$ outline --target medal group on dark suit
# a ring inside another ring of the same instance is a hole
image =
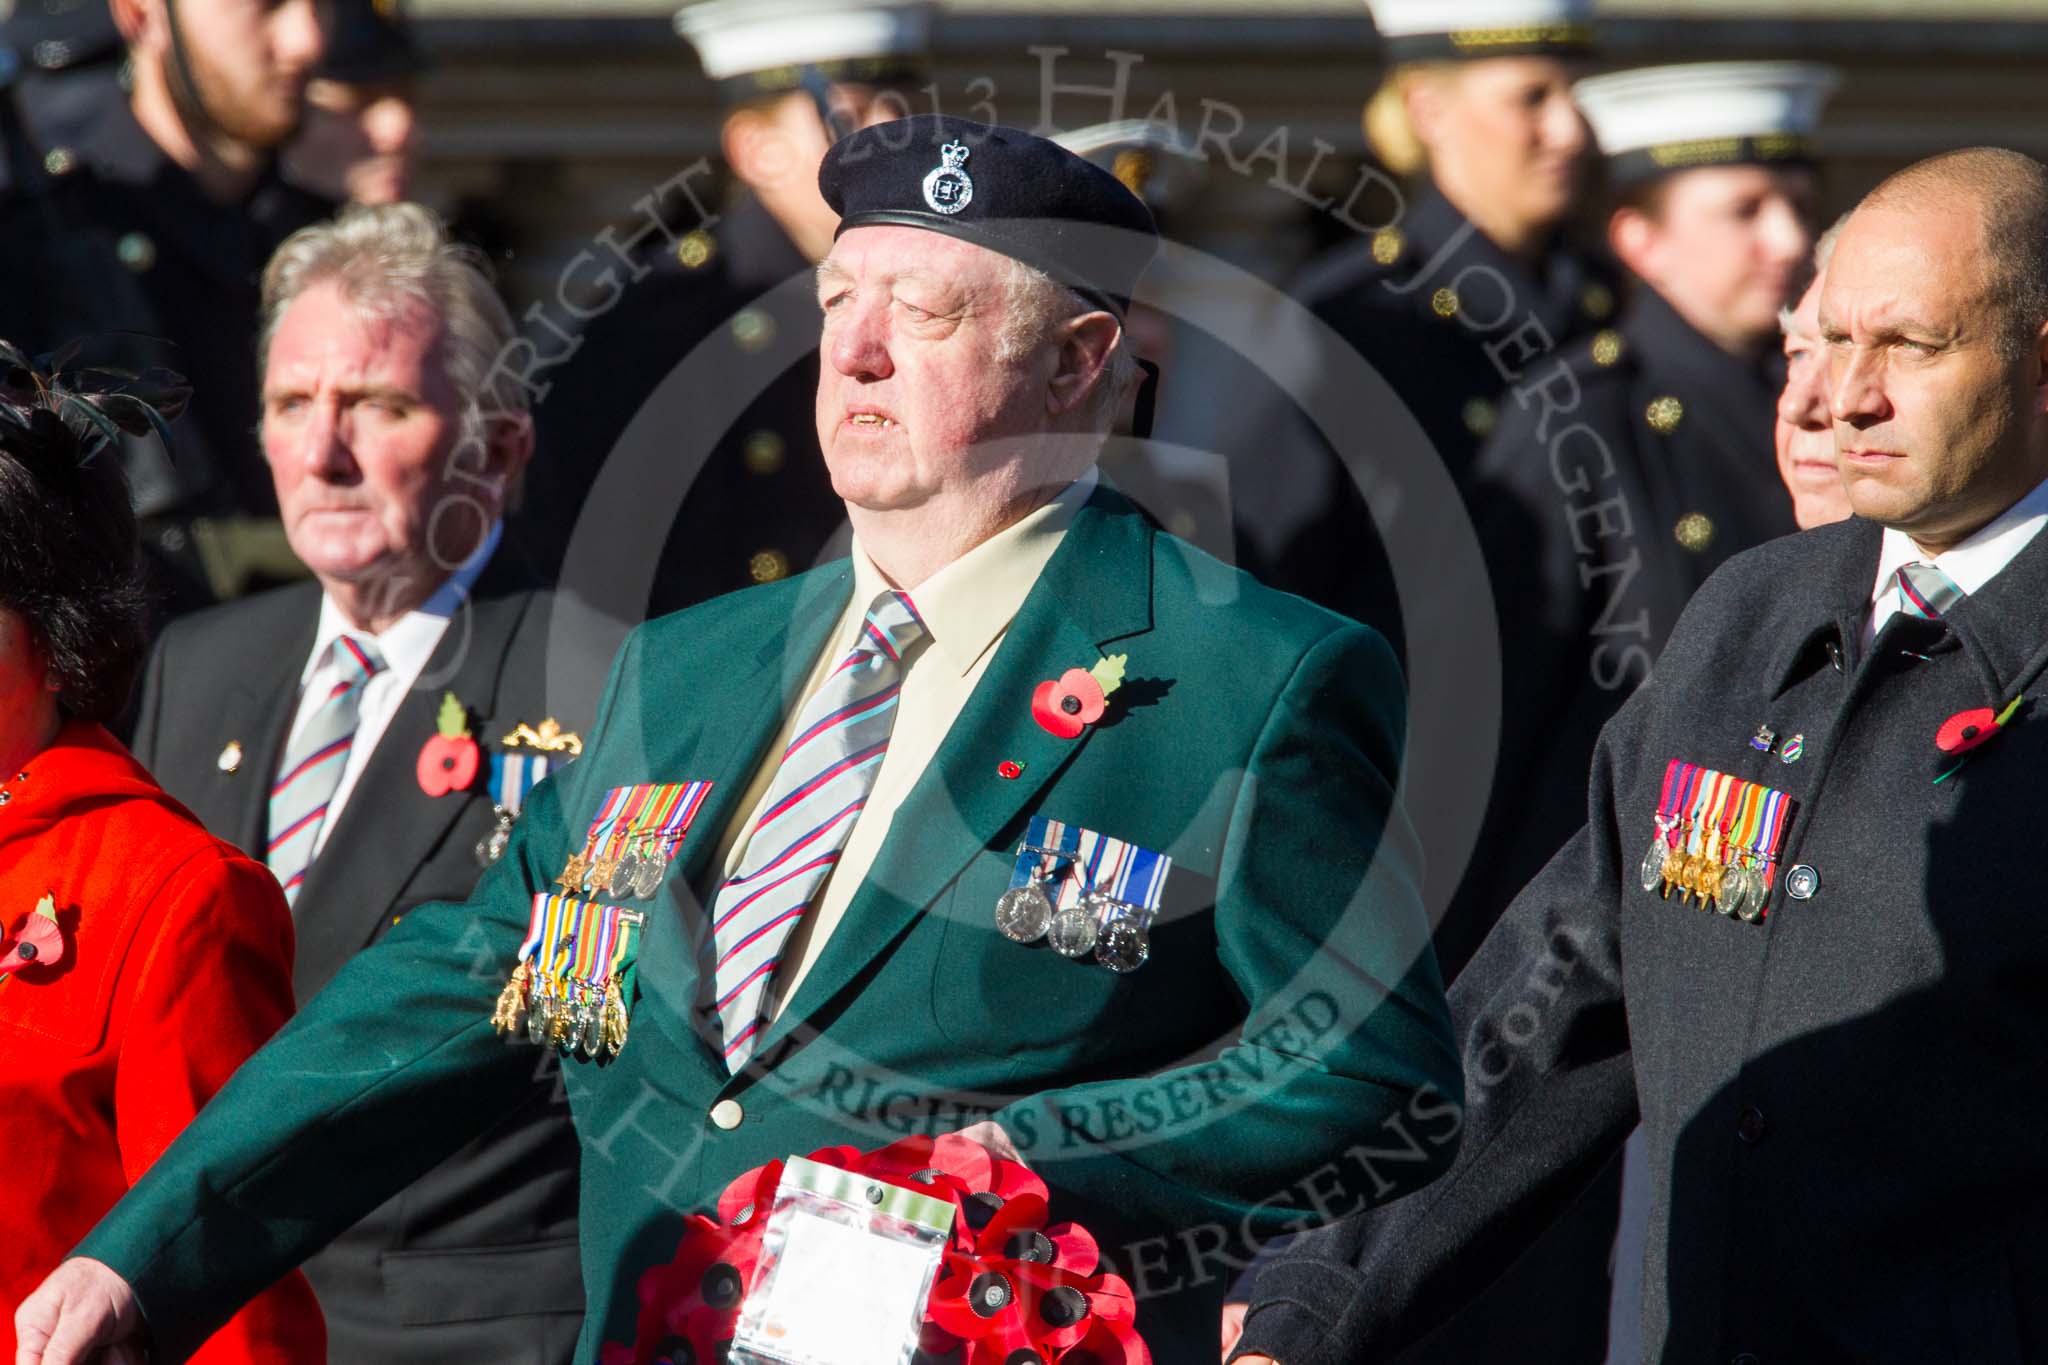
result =
[[[39,1296],[23,1346],[62,1322],[180,1359],[245,1298],[304,1260],[335,1361],[582,1360],[631,1333],[634,1279],[739,1169],[834,1142],[880,1144],[819,1097],[841,1049],[940,1091],[998,1096],[991,1120],[1104,1240],[1172,1242],[1146,1331],[1160,1360],[1210,1359],[1220,1296],[1266,1243],[1222,1325],[1224,1358],[1301,1365],[1376,1360],[2048,1360],[2039,1299],[2028,982],[2043,953],[2014,895],[2037,804],[2026,782],[2048,637],[2042,413],[1973,428],[1941,410],[2029,373],[2025,308],[2048,308],[2048,172],[2010,153],[1973,153],[1916,167],[1865,201],[1819,305],[1853,521],[1800,534],[1770,461],[1777,317],[1808,283],[1826,68],[1730,62],[1596,76],[1589,3],[1371,3],[1391,70],[1366,126],[1404,190],[1401,216],[1309,265],[1290,291],[1397,393],[1452,475],[1493,577],[1506,690],[1499,767],[1475,857],[1430,936],[1393,783],[1401,761],[1399,678],[1371,636],[1297,602],[1252,631],[1245,585],[1159,529],[1186,500],[1169,480],[1137,510],[1090,474],[1051,516],[1055,548],[850,900],[784,958],[749,1054],[724,1067],[702,916],[744,863],[747,793],[872,571],[821,448],[814,397],[840,367],[886,386],[890,366],[821,349],[813,270],[844,230],[930,232],[1044,271],[1121,326],[1141,262],[1035,235],[1036,216],[1129,227],[1151,180],[1118,150],[1170,156],[1147,135],[1099,129],[1092,169],[1047,142],[951,120],[828,147],[915,105],[933,10],[916,2],[707,0],[678,23],[729,100],[722,143],[739,192],[708,215],[692,193],[526,415],[538,454],[475,540],[411,601],[444,631],[359,749],[303,757],[323,718],[339,579],[181,614],[312,560],[250,431],[275,378],[256,366],[263,261],[334,207],[251,156],[230,186],[180,165],[123,97],[87,116],[39,91],[10,109],[0,236],[53,263],[49,288],[0,297],[0,336],[136,331],[177,344],[92,357],[182,368],[200,393],[171,464],[146,440],[123,450],[168,615],[133,718],[134,753],[211,830],[272,864],[293,903],[300,1022],[262,1055]],[[1173,867],[1140,971],[1089,972],[989,920],[1030,817],[1081,820]],[[488,1027],[537,896],[635,899],[654,876],[613,1049],[506,1045]],[[1268,582],[1403,639],[1383,550],[1346,460],[1267,400],[1278,468],[1323,471],[1277,546],[1243,555]],[[1128,1144],[1114,1121],[1216,1039],[1253,1071],[1309,1059],[1322,1083],[1267,1092],[1213,1129]],[[631,637],[601,701],[549,692],[555,579],[614,608],[666,618]],[[601,809],[704,783],[703,810],[631,876],[589,875]],[[1075,746],[1029,712],[1031,683],[1121,653],[1144,675]],[[1404,1113],[1458,1116],[1399,1181],[1349,1174],[1335,1202],[1291,1187]],[[122,0],[123,33],[157,58],[191,128],[214,116],[179,17],[207,0]],[[1274,1046],[1258,1019],[1361,972],[1386,997],[1335,1040]],[[1171,771],[1196,796],[1235,761],[1254,778],[1233,820],[1121,785]],[[348,763],[315,783],[314,852],[292,872],[306,763]],[[1643,1201],[1616,1220],[1623,1144],[1637,1127]],[[1297,902],[1342,903],[1367,862],[1401,869],[1336,918]],[[905,1013],[949,962],[978,995]],[[2039,255],[1982,284],[1965,267],[2023,241]],[[357,37],[402,42],[394,7],[362,5]],[[1522,162],[1469,154],[1512,125]],[[1185,1233],[1230,1225],[1216,1269]],[[1078,1162],[1044,1142],[1049,1127],[1102,1149]],[[1152,478],[1141,444],[1104,467]],[[1604,252],[1585,210],[1605,196]]]

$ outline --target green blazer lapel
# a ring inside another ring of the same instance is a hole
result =
[[[786,593],[765,594],[758,623],[737,633],[761,639],[757,650],[724,661],[697,659],[701,673],[685,677],[672,650],[638,661],[643,674],[635,681],[646,753],[653,759],[646,774],[605,779],[605,787],[633,781],[674,782],[710,780],[714,785],[689,828],[664,895],[655,902],[642,935],[637,982],[653,1008],[644,1010],[679,1044],[716,1062],[716,1055],[696,1031],[695,1010],[703,942],[709,935],[708,902],[718,879],[712,858],[785,714],[799,702],[802,686],[843,613],[853,587],[850,561],[805,576]],[[658,736],[674,731],[685,716],[695,723],[687,739],[663,745]],[[704,686],[706,675],[724,671],[714,686]]]
[[[954,879],[977,853],[995,843],[1088,744],[1092,729],[1073,740],[1060,739],[1038,725],[1029,707],[1036,684],[1074,667],[1089,667],[1105,655],[1104,646],[1151,629],[1152,529],[1119,494],[1104,488],[1082,509],[1008,629],[995,657],[925,771],[895,816],[877,858],[810,972],[755,1054],[761,1065],[773,1065],[778,1042],[847,987]],[[1006,780],[997,770],[1006,760],[1022,767],[1019,777]]]

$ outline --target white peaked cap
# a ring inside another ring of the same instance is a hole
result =
[[[725,80],[770,70],[923,52],[927,48],[934,5],[931,0],[708,0],[685,7],[674,18],[675,29],[696,47],[705,74],[713,80]]]
[[[1591,20],[1593,9],[1592,0],[1366,0],[1376,28],[1383,38],[1403,38],[1417,35],[1506,30],[1562,24],[1584,24]]]
[[[1795,62],[1725,62],[1652,67],[1595,76],[1576,83],[1574,94],[1609,160],[1634,159],[1646,170],[1742,162],[1811,159],[1811,138],[1841,77],[1833,67]]]

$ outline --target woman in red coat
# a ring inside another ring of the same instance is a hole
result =
[[[11,351],[0,344],[0,1164],[0,1363],[15,1360],[14,1309],[170,1143],[203,1104],[292,1013],[293,924],[270,872],[216,838],[166,795],[99,723],[121,709],[144,648],[135,525],[117,459],[82,413],[68,430]],[[310,1287],[295,1274],[254,1302],[193,1358],[211,1365],[324,1361],[325,1329]],[[141,423],[139,410],[101,397],[107,415]]]

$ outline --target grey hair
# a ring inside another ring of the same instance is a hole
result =
[[[1017,360],[1046,339],[1055,326],[1084,313],[1105,311],[1043,271],[1013,258],[1005,257],[1008,271],[1003,284],[1009,307],[998,342],[998,357],[1006,363]],[[1093,391],[1088,396],[1085,412],[1092,430],[1107,435],[1113,428],[1122,403],[1143,377],[1125,328],[1110,353]]]
[[[429,209],[414,203],[350,206],[332,221],[301,229],[283,242],[266,266],[262,280],[262,308],[258,355],[259,374],[266,370],[269,349],[286,311],[301,294],[320,284],[336,282],[345,298],[365,316],[388,319],[414,304],[426,306],[442,321],[442,364],[463,405],[465,438],[478,437],[483,417],[524,414],[528,399],[522,386],[508,383],[487,394],[498,358],[515,336],[513,318],[494,288],[483,253],[450,239],[444,222]]]
[[[1800,292],[1801,299],[1812,283],[1825,273],[1844,228],[1853,214],[1852,210],[1843,214],[1819,237],[1813,252],[1813,271],[1806,285]],[[1792,304],[1780,309],[1778,320],[1781,331],[1788,335],[1793,332],[1797,300]]]

